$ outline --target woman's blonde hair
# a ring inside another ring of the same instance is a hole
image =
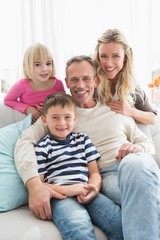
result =
[[[23,70],[25,77],[27,77],[29,79],[33,79],[33,70],[34,62],[47,60],[52,61],[52,69],[53,67],[52,77],[56,76],[55,75],[55,70],[53,58],[51,53],[48,48],[44,45],[40,43],[36,43],[28,47],[24,55],[23,62]]]
[[[133,96],[135,91],[136,81],[134,76],[133,65],[133,55],[132,50],[128,44],[125,37],[121,31],[117,29],[110,29],[106,31],[105,31],[98,40],[98,41],[93,58],[97,66],[97,75],[99,79],[99,83],[97,89],[97,96],[99,100],[101,103],[105,103],[110,101],[114,98],[111,92],[111,83],[107,78],[105,73],[102,69],[100,64],[99,55],[99,47],[101,43],[107,43],[114,42],[119,43],[123,46],[125,55],[124,60],[124,65],[122,69],[118,74],[118,79],[121,80],[121,84],[118,90],[118,95],[120,99],[121,100],[129,103],[133,105],[134,104],[134,100]]]

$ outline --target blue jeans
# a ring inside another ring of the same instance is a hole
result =
[[[88,204],[85,205],[78,203],[75,197],[69,197],[63,200],[51,199],[52,217],[53,221],[59,229],[61,233],[64,240],[83,240],[81,239],[90,240],[96,240],[93,224],[97,225],[105,234],[109,240],[122,240],[123,238],[122,230],[121,215],[121,209],[109,199],[105,196],[99,193],[98,196]]]
[[[122,207],[122,225],[124,237],[125,240],[160,240],[160,170],[157,164],[153,158],[149,155],[145,153],[137,153],[135,154],[130,154],[123,158],[120,164],[116,163],[108,169],[103,169],[101,173],[103,180],[102,193],[103,193],[119,205],[123,206]]]

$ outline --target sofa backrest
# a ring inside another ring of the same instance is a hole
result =
[[[26,116],[26,115],[18,111],[11,109],[13,108],[8,107],[1,102],[0,103],[0,128],[24,119]],[[147,135],[153,139],[155,145],[156,153],[155,158],[159,166],[160,166],[160,149],[159,145],[160,139],[160,111],[159,109],[158,115],[158,119],[155,125],[151,126],[145,126],[141,124],[138,124],[141,130],[145,132]]]
[[[8,125],[12,123],[14,123],[18,121],[23,120],[26,116],[26,115],[18,111],[14,110],[11,108],[7,106],[2,103],[0,103],[0,128]]]

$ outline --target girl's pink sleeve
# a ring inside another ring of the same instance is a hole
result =
[[[23,93],[24,91],[24,83],[22,81],[18,81],[18,82],[14,84],[6,95],[4,99],[4,104],[12,108],[21,112],[25,113],[25,110],[29,105],[23,103],[19,101],[19,99]]]

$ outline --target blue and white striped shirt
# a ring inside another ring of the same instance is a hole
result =
[[[44,181],[49,183],[53,183],[57,185],[68,185],[78,183],[88,183],[88,168],[87,164],[92,161],[99,160],[100,156],[95,147],[87,135],[83,133],[77,133],[71,132],[65,140],[57,140],[50,134],[47,135],[40,140],[38,142],[35,146],[36,156],[37,154],[37,160],[39,167],[39,174],[44,174],[45,176]]]

